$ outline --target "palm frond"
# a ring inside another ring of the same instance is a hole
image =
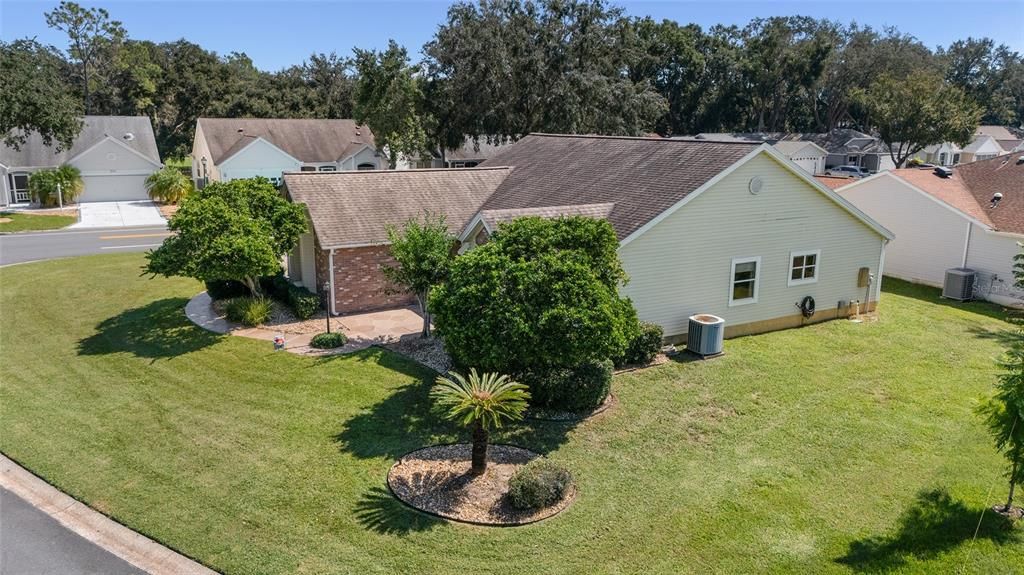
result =
[[[472,368],[468,378],[456,372],[450,372],[445,376],[439,376],[430,394],[436,404],[445,408],[445,418],[467,425],[478,422],[485,428],[500,428],[504,422],[520,420],[524,415],[530,395],[527,386],[511,380],[508,376],[495,373],[479,374]]]

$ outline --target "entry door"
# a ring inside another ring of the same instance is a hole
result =
[[[26,203],[30,201],[30,195],[28,185],[29,175],[26,173],[16,173],[10,175],[12,202],[15,203]]]

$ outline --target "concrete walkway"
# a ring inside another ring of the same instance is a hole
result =
[[[0,487],[5,492],[3,501],[4,529],[0,543],[0,573],[14,575],[20,573],[87,573],[134,574],[142,572],[154,575],[217,575],[214,571],[118,523],[58,490],[5,456],[0,455]],[[8,521],[14,519],[19,527],[14,533],[8,533]],[[45,514],[57,524],[49,522],[32,511]],[[59,547],[50,555],[48,547]],[[48,554],[43,557],[34,557],[40,552]]]
[[[233,322],[217,314],[212,305],[213,301],[205,291],[188,301],[185,310],[186,316],[198,326],[216,333],[236,335],[266,341],[271,347],[275,336],[285,337],[285,350],[297,354],[319,356],[351,353],[376,345],[398,341],[402,336],[421,333],[423,318],[410,308],[405,308],[335,317],[331,319],[332,330],[341,331],[348,337],[348,343],[339,348],[327,350],[313,348],[309,344],[314,334],[288,334],[268,328],[249,328]]]
[[[165,225],[166,221],[161,214],[156,204],[150,200],[137,201],[105,202],[87,202],[79,204],[79,222],[68,227],[70,228],[103,228]]]

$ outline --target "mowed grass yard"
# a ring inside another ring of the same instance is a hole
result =
[[[578,478],[579,498],[554,519],[521,528],[486,528],[446,523],[408,510],[389,496],[383,478],[397,456],[421,446],[460,439],[451,426],[430,413],[427,391],[433,374],[379,348],[342,358],[316,359],[272,352],[268,343],[206,333],[188,323],[181,308],[201,287],[196,281],[140,278],[141,255],[113,255],[16,266],[0,270],[0,450],[57,486],[117,520],[225,573],[818,573],[822,572],[1011,573],[1024,571],[1024,529],[1007,526],[986,508],[1005,499],[1003,463],[971,408],[992,386],[1005,325],[997,308],[982,304],[948,305],[934,291],[887,280],[880,322],[859,325],[842,321],[727,341],[725,357],[705,362],[678,362],[615,377],[616,408],[582,425],[534,424],[507,430],[497,439],[533,448],[570,467]]]
[[[40,214],[17,212],[0,212],[0,233],[7,233],[27,231],[40,231],[58,229],[74,224],[77,220],[76,216],[57,213]]]

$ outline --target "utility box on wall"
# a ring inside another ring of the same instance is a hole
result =
[[[857,287],[867,287],[870,282],[870,269],[867,267],[861,267],[858,272]]]

